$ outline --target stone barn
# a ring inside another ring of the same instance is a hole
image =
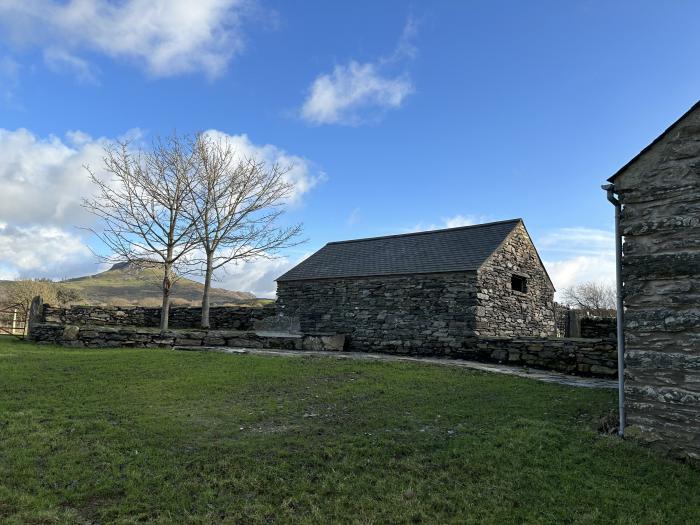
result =
[[[328,243],[321,249],[277,279],[277,303],[280,313],[298,318],[302,332],[329,332],[348,334],[350,349],[368,351],[427,352],[459,346],[466,336],[551,336],[554,332],[554,288],[522,220],[505,221],[448,229]]]
[[[700,101],[609,179],[621,205],[620,229],[623,236],[622,273],[625,320],[624,327],[625,339],[627,435],[641,437],[676,455],[700,460]]]

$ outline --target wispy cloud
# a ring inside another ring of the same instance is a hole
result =
[[[457,227],[466,226],[488,222],[491,220],[488,216],[482,215],[475,215],[471,214],[467,215],[458,214],[456,215],[447,217],[443,217],[439,223],[428,223],[420,222],[409,228],[405,228],[404,231],[409,232],[427,231],[432,230]]]
[[[411,16],[405,25],[395,50],[389,55],[370,62],[360,62],[352,59],[346,64],[335,66],[332,72],[319,75],[310,86],[307,97],[301,108],[300,115],[307,122],[318,125],[330,124],[357,125],[378,120],[388,110],[399,108],[407,96],[414,92],[414,86],[407,72],[392,73],[393,69],[404,64],[416,55],[416,47],[412,44],[418,28],[415,21]]]
[[[536,240],[536,245],[540,253],[557,290],[558,297],[564,289],[573,285],[589,281],[610,283],[614,282],[615,268],[614,235],[611,231],[579,227],[557,229],[546,233]]]
[[[589,254],[596,255],[607,252],[613,253],[614,245],[614,235],[611,231],[587,228],[583,227],[570,227],[554,230],[542,236],[538,241],[538,245],[544,250],[577,254]]]
[[[15,60],[8,56],[2,56],[0,59],[0,100],[6,104],[11,105],[16,105],[16,94],[19,84],[19,80],[21,65]]]
[[[139,64],[151,75],[161,77],[201,71],[212,78],[224,71],[232,58],[243,49],[242,22],[253,0],[206,0],[174,2],[170,0],[126,0],[118,2],[103,0],[71,0],[67,2],[50,0],[4,0],[0,5],[0,23],[10,40],[21,45],[35,45],[50,52],[47,64],[55,66],[60,63],[71,68],[79,75],[86,75],[87,62],[78,55],[84,52],[101,54],[114,58],[131,60]]]
[[[361,216],[361,209],[359,208],[354,208],[350,213],[347,218],[346,220],[346,224],[350,226],[357,224],[360,220]]]
[[[89,62],[62,49],[49,48],[44,51],[44,62],[48,68],[55,72],[61,73],[65,72],[75,77],[78,82],[89,84],[99,84],[98,76],[96,70]]]

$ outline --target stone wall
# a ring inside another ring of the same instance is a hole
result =
[[[503,243],[482,266],[478,271],[477,288],[477,307],[475,311],[476,324],[475,331],[477,335],[494,336],[529,336],[546,337],[555,335],[554,300],[554,288],[545,271],[534,246],[521,222]],[[512,275],[526,277],[526,292],[512,290]]]
[[[321,332],[343,333],[349,335],[349,349],[363,351],[384,351],[388,349],[408,352],[421,349],[433,351],[458,346],[465,337],[474,334],[474,313],[476,305],[476,276],[469,273],[442,273],[436,274],[278,282],[277,312],[285,315],[299,318],[301,331],[306,333]]]
[[[316,334],[274,336],[253,332],[210,330],[169,330],[161,333],[157,328],[121,327],[98,325],[65,325],[42,323],[33,327],[30,338],[41,344],[56,344],[65,346],[102,348],[113,347],[170,347],[174,346],[199,347],[270,348],[296,350],[317,350],[338,351],[346,348],[346,339],[344,335]],[[614,342],[607,340],[472,337],[465,338],[451,346],[443,346],[437,349],[399,346],[388,341],[383,345],[377,345],[376,351],[405,355],[450,357],[489,362],[497,362],[559,371],[572,374],[605,377],[616,377],[616,354]]]
[[[570,313],[571,309],[567,306],[555,302],[554,308],[555,322],[555,337],[566,337],[570,336],[569,328],[570,318]]]
[[[262,332],[223,330],[168,330],[162,332],[158,329],[130,326],[82,325],[62,325],[50,323],[43,323],[34,326],[30,334],[31,339],[40,344],[54,344],[73,347],[108,348],[123,347],[151,348],[180,346],[191,347],[271,348],[275,349],[340,351],[344,349],[345,337],[341,335],[266,334]]]
[[[71,325],[137,326],[142,327],[159,327],[161,307],[86,306],[56,307],[44,304],[44,322]],[[266,307],[262,308],[230,306],[210,307],[210,327],[215,330],[253,330],[255,322],[274,315],[274,308]],[[201,318],[201,308],[191,307],[170,307],[169,324],[171,328],[180,329],[199,328]]]
[[[565,338],[521,338],[483,337],[465,341],[463,348],[454,353],[459,356],[472,359],[505,363],[554,370],[577,375],[589,375],[612,378],[617,376],[617,354],[615,341],[600,339]]]
[[[700,106],[693,111],[616,178],[614,182],[622,204],[621,228],[624,236],[623,257],[623,273],[625,312],[627,417],[628,435],[639,437],[674,455],[700,460]]]
[[[580,319],[580,337],[585,338],[593,338],[616,339],[617,335],[616,336],[617,323],[615,318],[583,317],[585,318]]]

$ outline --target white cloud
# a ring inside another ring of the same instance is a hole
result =
[[[88,164],[99,169],[102,163],[103,146],[108,143],[108,139],[93,139],[81,133],[68,134],[65,141],[57,137],[39,138],[24,128],[13,131],[0,129],[0,204],[0,221],[16,225],[41,225],[64,226],[81,225],[90,221],[90,216],[80,206],[81,198],[88,196],[91,190],[89,177],[83,165]]]
[[[390,72],[392,66],[416,55],[416,48],[410,43],[416,32],[416,22],[410,17],[405,26],[397,47],[389,57],[382,57],[375,61],[361,63],[353,59],[344,65],[335,65],[333,72],[319,75],[310,86],[307,97],[301,108],[301,118],[313,124],[335,124],[356,125],[368,121],[376,120],[387,110],[399,108],[406,97],[414,91],[413,84],[405,71],[397,75]]]
[[[465,226],[469,226],[482,223],[489,222],[490,219],[486,216],[482,215],[466,215],[459,214],[449,217],[443,217],[440,223],[428,223],[428,224],[421,222],[405,230],[408,232],[414,232],[425,231],[448,228],[453,228]]]
[[[0,20],[11,39],[22,45],[31,44],[72,53],[81,51],[96,52],[114,58],[134,60],[155,76],[167,76],[200,71],[215,77],[225,69],[233,56],[242,50],[243,42],[241,27],[242,20],[252,2],[247,0],[125,0],[118,2],[103,0],[71,0],[64,2],[49,0],[4,0],[0,5]]]
[[[536,241],[536,245],[543,259],[544,263],[557,291],[556,297],[560,297],[564,289],[573,285],[589,281],[605,282],[609,284],[614,284],[615,271],[614,234],[610,231],[579,227],[577,228],[563,228],[552,231],[544,235]]]
[[[464,216],[459,214],[452,217],[442,219],[446,228],[452,228],[477,224],[478,220],[473,216]]]
[[[96,261],[87,246],[87,233],[74,227],[95,225],[95,217],[81,207],[82,199],[90,196],[93,189],[84,165],[90,165],[100,176],[104,146],[114,142],[108,138],[93,138],[82,131],[71,131],[62,139],[53,135],[43,139],[24,129],[13,131],[0,129],[0,253],[0,276],[14,276],[62,278],[93,273],[98,270]],[[214,129],[206,133],[229,139],[241,156],[255,157],[270,164],[274,163],[291,167],[286,175],[296,188],[289,204],[295,204],[322,179],[323,175],[313,171],[311,163],[303,158],[290,154],[273,145],[256,145],[245,135],[227,135]],[[274,287],[270,285],[272,279],[283,272],[276,273],[286,259],[269,260],[243,265],[232,273],[230,284],[267,294],[274,293]],[[143,141],[140,130],[131,130],[125,136],[138,142]],[[251,274],[241,273],[242,269]]]
[[[306,159],[289,153],[273,145],[268,144],[262,145],[256,145],[252,143],[246,134],[231,135],[215,130],[207,130],[206,134],[216,140],[224,140],[229,142],[240,158],[253,158],[264,162],[269,166],[276,164],[287,170],[284,176],[288,182],[293,185],[293,192],[289,199],[290,205],[299,203],[303,195],[312,189],[320,182],[326,179],[322,172],[313,172],[312,164]]]
[[[321,74],[313,83],[301,112],[303,119],[315,124],[358,124],[367,119],[362,113],[366,110],[382,110],[399,108],[405,97],[414,90],[409,79],[403,75],[391,78],[382,76],[377,65],[370,63],[361,64],[352,60],[348,65],[336,66],[332,74]]]
[[[309,256],[309,252],[300,257],[295,259],[284,257],[272,259],[259,259],[237,264],[231,263],[225,267],[225,271],[218,276],[215,286],[222,286],[227,289],[252,292],[258,297],[272,298],[276,297],[276,284],[274,280]]]
[[[13,278],[42,276],[57,279],[82,273],[93,273],[98,266],[90,251],[85,245],[81,237],[56,227],[15,227],[2,224],[0,228],[0,267],[4,276]]]

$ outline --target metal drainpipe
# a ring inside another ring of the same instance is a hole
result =
[[[619,427],[618,434],[624,438],[625,422],[625,407],[624,374],[625,369],[624,362],[624,354],[625,350],[624,333],[623,325],[624,321],[623,299],[622,266],[622,237],[620,227],[621,203],[615,196],[615,188],[613,184],[602,185],[602,189],[607,192],[607,198],[615,207],[615,233],[616,255],[616,304],[617,340],[618,368],[618,390],[619,412]]]

